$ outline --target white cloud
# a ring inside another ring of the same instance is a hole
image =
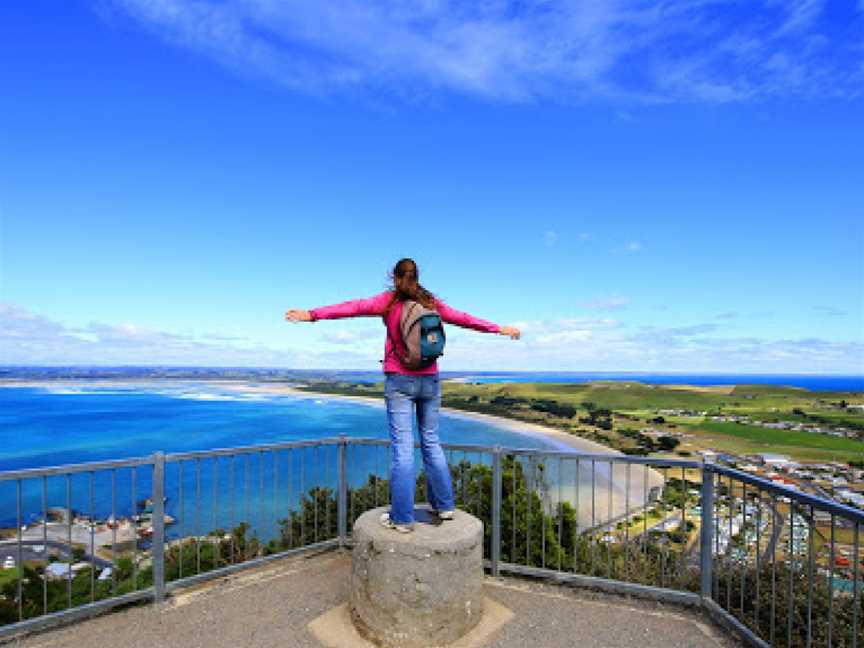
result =
[[[627,252],[636,252],[641,251],[643,247],[641,242],[637,241],[630,241],[625,244],[624,249]]]
[[[265,366],[280,365],[301,366],[307,354],[297,350],[269,348],[246,339],[230,336],[184,335],[150,329],[132,324],[114,325],[94,322],[85,327],[68,327],[61,323],[9,303],[0,303],[0,364],[122,364],[239,365],[254,365]]]
[[[782,0],[782,4],[787,12],[785,19],[775,33],[775,37],[781,37],[796,33],[810,28],[818,18],[825,8],[826,0]]]
[[[477,370],[620,371],[767,373],[860,373],[864,368],[859,358],[864,357],[864,344],[860,341],[836,341],[817,338],[769,339],[741,336],[725,338],[717,324],[705,323],[685,326],[629,328],[614,320],[548,320],[522,323],[525,337],[518,342],[501,339],[460,339],[458,344],[448,349],[447,363],[449,368]]]
[[[753,0],[743,9],[737,0],[609,0],[520,3],[504,0],[485,0],[481,2],[367,0],[101,0],[173,43],[202,53],[240,73],[267,77],[290,88],[313,93],[362,88],[372,92],[417,97],[444,89],[488,98],[521,101],[550,98],[563,101],[613,98],[644,102],[695,101],[723,102],[786,94],[855,94],[860,90],[862,52],[854,50],[851,35],[829,32],[820,22],[823,0]]]
[[[819,316],[832,317],[841,317],[847,315],[848,311],[833,306],[823,305],[816,305],[812,307],[813,313]]]
[[[739,313],[736,311],[726,311],[716,315],[714,319],[728,320],[735,319],[739,317]]]
[[[608,295],[594,298],[590,300],[579,302],[579,307],[585,309],[592,310],[607,311],[620,310],[626,308],[630,302],[629,298],[618,295]]]
[[[672,339],[686,337],[714,332],[719,329],[718,325],[711,323],[705,323],[688,326],[672,327],[664,327],[644,326],[639,328],[641,332],[640,337],[647,339]]]
[[[352,344],[373,339],[380,339],[384,329],[383,326],[378,329],[369,329],[357,330],[341,329],[337,331],[324,333],[321,337],[321,340],[330,344]]]
[[[447,351],[441,367],[446,370],[543,370],[759,372],[767,373],[800,372],[861,373],[864,342],[832,340],[818,338],[770,339],[743,336],[724,337],[716,322],[667,327],[646,326],[631,328],[612,318],[561,318],[517,323],[525,332],[521,341],[449,328]],[[383,347],[383,331],[368,327],[334,333],[328,342],[339,347],[311,348],[306,345],[278,348],[243,338],[219,339],[225,336],[183,335],[131,325],[92,324],[80,328],[70,327],[13,305],[0,303],[0,364],[62,365],[67,364],[111,365],[262,366],[297,368],[378,369]]]
[[[559,236],[557,232],[552,230],[546,230],[543,234],[543,242],[546,247],[553,247],[559,241]]]

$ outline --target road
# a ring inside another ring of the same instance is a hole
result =
[[[780,514],[776,507],[775,503],[772,499],[768,498],[769,507],[773,514],[772,533],[762,558],[763,561],[770,561],[775,552],[777,543],[783,531],[785,524],[785,517]]]
[[[68,560],[69,556],[68,544],[50,540],[46,542],[41,540],[22,540],[21,545],[21,553],[23,561],[34,560],[46,560],[45,552],[39,552],[34,549],[36,547],[44,547],[58,550],[61,556]],[[7,555],[18,561],[18,545],[16,540],[7,541],[0,542],[0,562],[6,559]],[[112,566],[111,562],[97,556],[93,556],[93,563],[100,569]],[[91,562],[90,554],[85,551],[85,557],[81,562]]]

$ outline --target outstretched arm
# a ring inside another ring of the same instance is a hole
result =
[[[508,336],[514,339],[519,339],[521,335],[521,331],[516,327],[506,326],[502,327],[497,324],[481,319],[467,313],[452,308],[442,301],[438,301],[436,305],[441,318],[446,322],[462,327],[484,332],[495,333]]]
[[[381,316],[390,300],[390,292],[385,292],[370,298],[353,300],[327,306],[319,307],[311,310],[289,309],[285,315],[285,319],[292,322],[309,322],[321,319],[337,319],[362,316]]]

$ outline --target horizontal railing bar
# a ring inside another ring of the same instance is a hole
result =
[[[365,437],[349,437],[346,442],[350,445],[380,445],[385,446],[391,444],[389,439]]]
[[[581,461],[592,461],[608,463],[610,462],[623,464],[646,465],[650,467],[661,467],[693,469],[701,469],[703,464],[698,461],[638,456],[610,454],[585,454],[576,452],[574,453],[562,453],[564,457],[578,458]]]
[[[552,450],[533,448],[513,448],[501,446],[491,446],[441,443],[442,449],[449,450],[490,453],[497,451],[511,455],[529,455],[553,458],[560,458],[577,459],[587,461],[596,461],[620,463],[627,463],[663,467],[702,468],[702,462],[700,461],[645,457],[611,453],[583,453],[576,449],[570,450]],[[389,444],[388,440],[378,442],[383,445]],[[419,448],[419,443],[414,445]],[[353,443],[354,439],[348,442]]]
[[[653,466],[673,466],[689,468],[698,468],[702,466],[701,462],[683,460],[650,458],[611,454],[588,454],[575,451],[560,451],[526,448],[509,448],[470,444],[442,444],[443,449],[479,453],[490,453],[500,450],[506,454],[519,455],[529,455],[553,458],[565,458],[620,463],[645,464]],[[0,472],[0,481],[4,481],[70,474],[109,469],[150,465],[154,463],[152,456],[135,458],[111,460],[7,471]],[[339,436],[319,439],[302,440],[278,443],[222,448],[165,454],[166,462],[175,462],[201,458],[247,454],[253,454],[258,452],[338,444],[344,441]],[[389,445],[390,441],[386,439],[358,438],[345,438],[344,442],[350,445]]]
[[[703,462],[683,459],[643,457],[612,453],[583,453],[576,449],[568,450],[553,450],[538,448],[494,446],[475,444],[463,444],[441,443],[442,448],[446,450],[463,451],[475,453],[491,453],[500,450],[503,454],[546,456],[553,458],[577,458],[588,461],[592,460],[607,462],[611,461],[623,463],[644,464],[661,466],[693,468],[701,468]],[[391,442],[387,439],[365,438],[349,438],[346,442],[350,445],[367,445],[388,446]],[[415,447],[420,447],[420,443],[415,443]]]
[[[0,626],[0,639],[7,639],[16,635],[42,630],[70,623],[99,613],[110,609],[144,600],[153,600],[153,587],[137,591],[69,609],[21,621],[5,626]]]
[[[577,459],[581,461],[595,461],[607,463],[635,464],[662,467],[702,468],[702,462],[664,458],[639,457],[630,455],[607,453],[584,453],[577,450],[552,450],[532,448],[512,448],[500,446],[460,445],[443,443],[442,448],[448,450],[475,452],[494,452],[498,450],[504,454],[522,456],[526,455],[553,458]]]
[[[338,437],[327,438],[267,444],[212,449],[208,450],[193,451],[165,454],[165,462],[174,462],[202,458],[209,458],[219,456],[229,456],[245,454],[253,454],[259,452],[280,450],[329,445],[337,445],[343,441]]]
[[[73,474],[112,469],[153,465],[154,461],[153,456],[92,462],[15,470],[0,472],[0,481],[5,481],[21,479],[29,479],[50,476]]]
[[[702,605],[708,615],[717,623],[733,631],[750,646],[754,648],[771,648],[770,644],[766,642],[754,634],[750,629],[734,616],[730,614],[714,601],[708,598],[702,599]]]
[[[637,457],[629,455],[609,453],[584,453],[577,450],[552,450],[533,448],[513,448],[501,446],[492,446],[453,444],[442,443],[442,449],[473,452],[494,452],[499,449],[503,454],[516,455],[529,455],[553,458],[560,458],[577,459],[587,461],[601,461],[607,463],[611,461],[617,463],[645,464],[653,466],[660,466],[694,468],[701,468],[702,462],[664,458]]]
[[[499,571],[519,575],[551,580],[561,583],[570,584],[580,587],[597,589],[611,593],[628,595],[691,607],[698,607],[701,603],[701,597],[695,593],[620,581],[565,572],[510,563],[499,562]],[[491,568],[491,561],[484,560],[484,566]]]
[[[864,512],[837,502],[799,491],[750,474],[742,471],[714,464],[706,464],[704,469],[724,475],[766,491],[782,495],[803,504],[811,505],[816,509],[830,512],[854,522],[864,523]]]
[[[442,444],[443,449],[482,453],[500,451],[506,454],[562,458],[664,467],[703,468],[707,465],[694,461],[621,455],[586,453],[525,448],[507,448],[469,444]],[[258,452],[346,443],[352,445],[387,445],[391,442],[386,439],[331,437],[320,439],[292,441],[288,442],[166,454],[166,461],[175,462],[199,458],[253,454]],[[767,491],[787,496],[791,499],[834,513],[843,518],[864,523],[864,512],[839,503],[795,490],[735,469],[711,463],[707,469],[739,480]],[[7,471],[0,472],[0,481],[35,478],[138,466],[151,465],[155,462],[152,457],[132,458]]]
[[[335,548],[339,547],[339,539],[335,538],[316,543],[249,560],[236,564],[171,581],[166,583],[165,588],[168,592],[184,587],[193,585],[255,567],[279,559],[314,551]]]
[[[475,444],[463,444],[441,443],[442,448],[448,450],[464,451],[473,453],[482,452],[490,453],[496,451],[496,446],[490,446]],[[348,440],[349,445],[365,445],[390,446],[390,439],[364,438],[352,438]],[[508,449],[508,452],[531,452],[530,449],[524,448],[522,449]],[[415,442],[415,448],[419,448],[420,444]]]

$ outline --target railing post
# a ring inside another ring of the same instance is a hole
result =
[[[713,588],[713,550],[714,530],[713,526],[714,518],[714,474],[710,467],[711,462],[706,459],[703,463],[702,470],[701,501],[700,557],[701,585],[700,593],[703,600],[711,599]]]
[[[153,503],[152,524],[153,528],[152,541],[152,549],[154,596],[156,602],[163,601],[165,594],[164,551],[165,531],[165,508],[164,504],[165,480],[165,455],[161,450],[153,454],[152,497]]]
[[[499,576],[499,567],[501,543],[501,517],[502,495],[502,469],[501,462],[502,450],[500,445],[495,445],[493,452],[492,506],[491,515],[492,522],[491,545],[491,572],[493,577]]]
[[[344,547],[347,542],[347,474],[346,472],[347,438],[344,434],[340,436],[338,448],[338,482],[337,505],[337,527],[340,547]]]

